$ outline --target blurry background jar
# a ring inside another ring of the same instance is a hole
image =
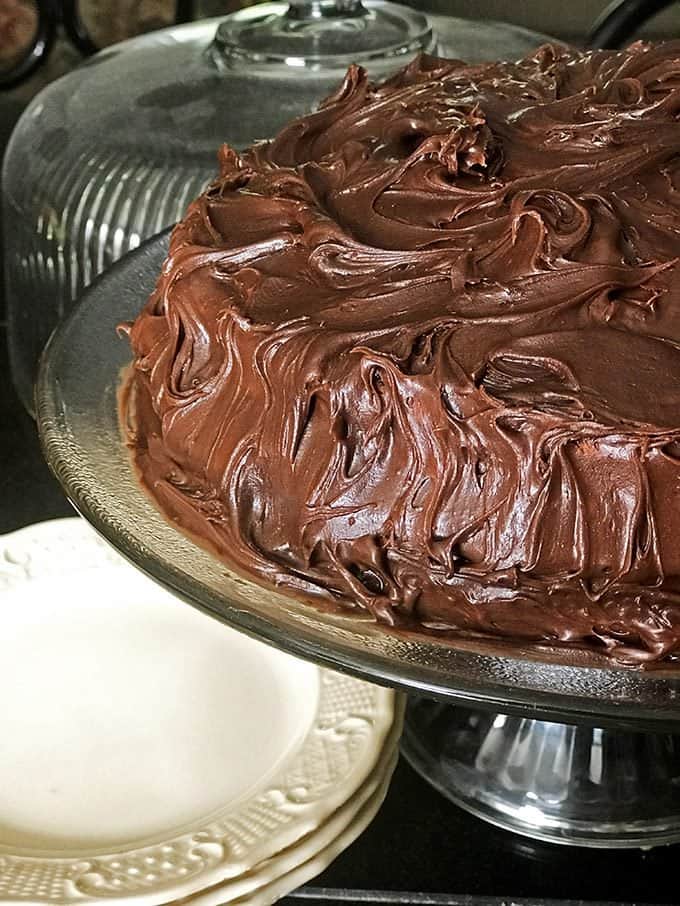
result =
[[[0,68],[9,67],[16,63],[23,49],[28,46],[32,39],[37,27],[37,11],[33,4],[24,0],[4,0],[0,5]]]

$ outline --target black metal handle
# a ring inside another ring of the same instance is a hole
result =
[[[674,0],[615,0],[603,12],[594,25],[588,39],[587,46],[591,48],[598,48],[617,49],[632,38],[641,25],[657,13],[671,5]]]
[[[91,37],[80,16],[78,0],[62,0],[62,20],[64,28],[72,44],[85,56],[89,56],[95,53],[100,49],[94,42]]]
[[[36,31],[31,43],[20,59],[14,66],[0,71],[0,90],[7,90],[14,87],[24,81],[44,63],[50,53],[55,37],[58,13],[56,0],[37,0],[36,7],[38,18]]]

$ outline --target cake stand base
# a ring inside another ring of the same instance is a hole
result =
[[[500,827],[541,841],[601,848],[649,847],[680,841],[680,735],[621,731],[584,724],[572,725],[484,711],[413,696],[409,698],[402,750],[409,763],[431,784],[460,807]]]

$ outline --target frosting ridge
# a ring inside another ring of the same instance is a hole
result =
[[[385,624],[448,635],[476,634],[593,648],[621,663],[643,664],[671,657],[680,646],[680,221],[680,41],[587,53],[548,44],[517,63],[479,64],[420,57],[383,85],[372,85],[361,68],[351,67],[338,91],[314,112],[239,155],[225,145],[220,152],[220,175],[177,226],[156,290],[129,332],[134,355],[131,442],[143,480],[163,510],[251,576],[367,612]]]

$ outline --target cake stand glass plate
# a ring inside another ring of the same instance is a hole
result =
[[[680,668],[645,671],[615,668],[574,651],[507,646],[478,639],[443,645],[434,638],[393,634],[375,626],[369,618],[336,615],[243,578],[169,524],[139,486],[119,426],[117,399],[121,373],[131,358],[128,342],[117,334],[115,326],[136,316],[153,288],[167,252],[168,233],[152,239],[117,263],[88,289],[74,311],[52,337],[41,366],[36,401],[43,450],[50,465],[78,510],[126,557],[185,600],[225,622],[295,654],[387,684],[466,702],[482,702],[491,706],[529,708],[532,713],[567,719],[587,715],[621,725],[622,721],[672,728],[680,719]]]
[[[311,860],[321,861],[359,833],[380,805],[395,759],[402,707],[391,692],[294,659],[202,617],[128,565],[79,518],[42,523],[0,538],[0,585],[3,607],[1,681],[11,691],[0,708],[4,739],[0,752],[0,903],[134,902],[151,906],[224,888],[224,901],[240,897],[281,879]]]
[[[647,671],[611,667],[606,661],[563,649],[511,646],[475,638],[446,645],[435,638],[391,633],[356,615],[339,616],[255,583],[234,572],[167,522],[138,484],[118,423],[117,398],[121,372],[131,359],[127,341],[116,334],[116,324],[135,318],[155,283],[167,251],[168,233],[155,237],[116,264],[87,290],[81,301],[53,335],[43,358],[36,393],[36,407],[44,454],[77,509],[117,550],[176,595],[215,618],[294,654],[369,679],[453,704],[480,705],[504,714],[511,711],[534,723],[538,734],[545,720],[667,733],[680,730],[680,672],[671,666]],[[495,815],[499,823],[533,835],[545,817],[540,793],[516,820]],[[422,758],[412,748],[408,755],[432,779],[433,763],[441,764],[445,756],[430,726],[428,741],[433,744]],[[585,746],[558,752],[567,765],[566,774],[577,778],[577,763],[593,755]],[[596,783],[599,806],[588,819],[598,825],[609,812],[609,793]],[[568,836],[574,820],[566,818],[566,829],[546,830],[546,837],[588,842],[582,835]],[[609,826],[598,839],[615,841],[618,832]],[[639,842],[638,830],[625,840]],[[680,814],[674,800],[667,807]],[[676,831],[662,831],[664,841]],[[447,792],[459,800],[452,785]]]

